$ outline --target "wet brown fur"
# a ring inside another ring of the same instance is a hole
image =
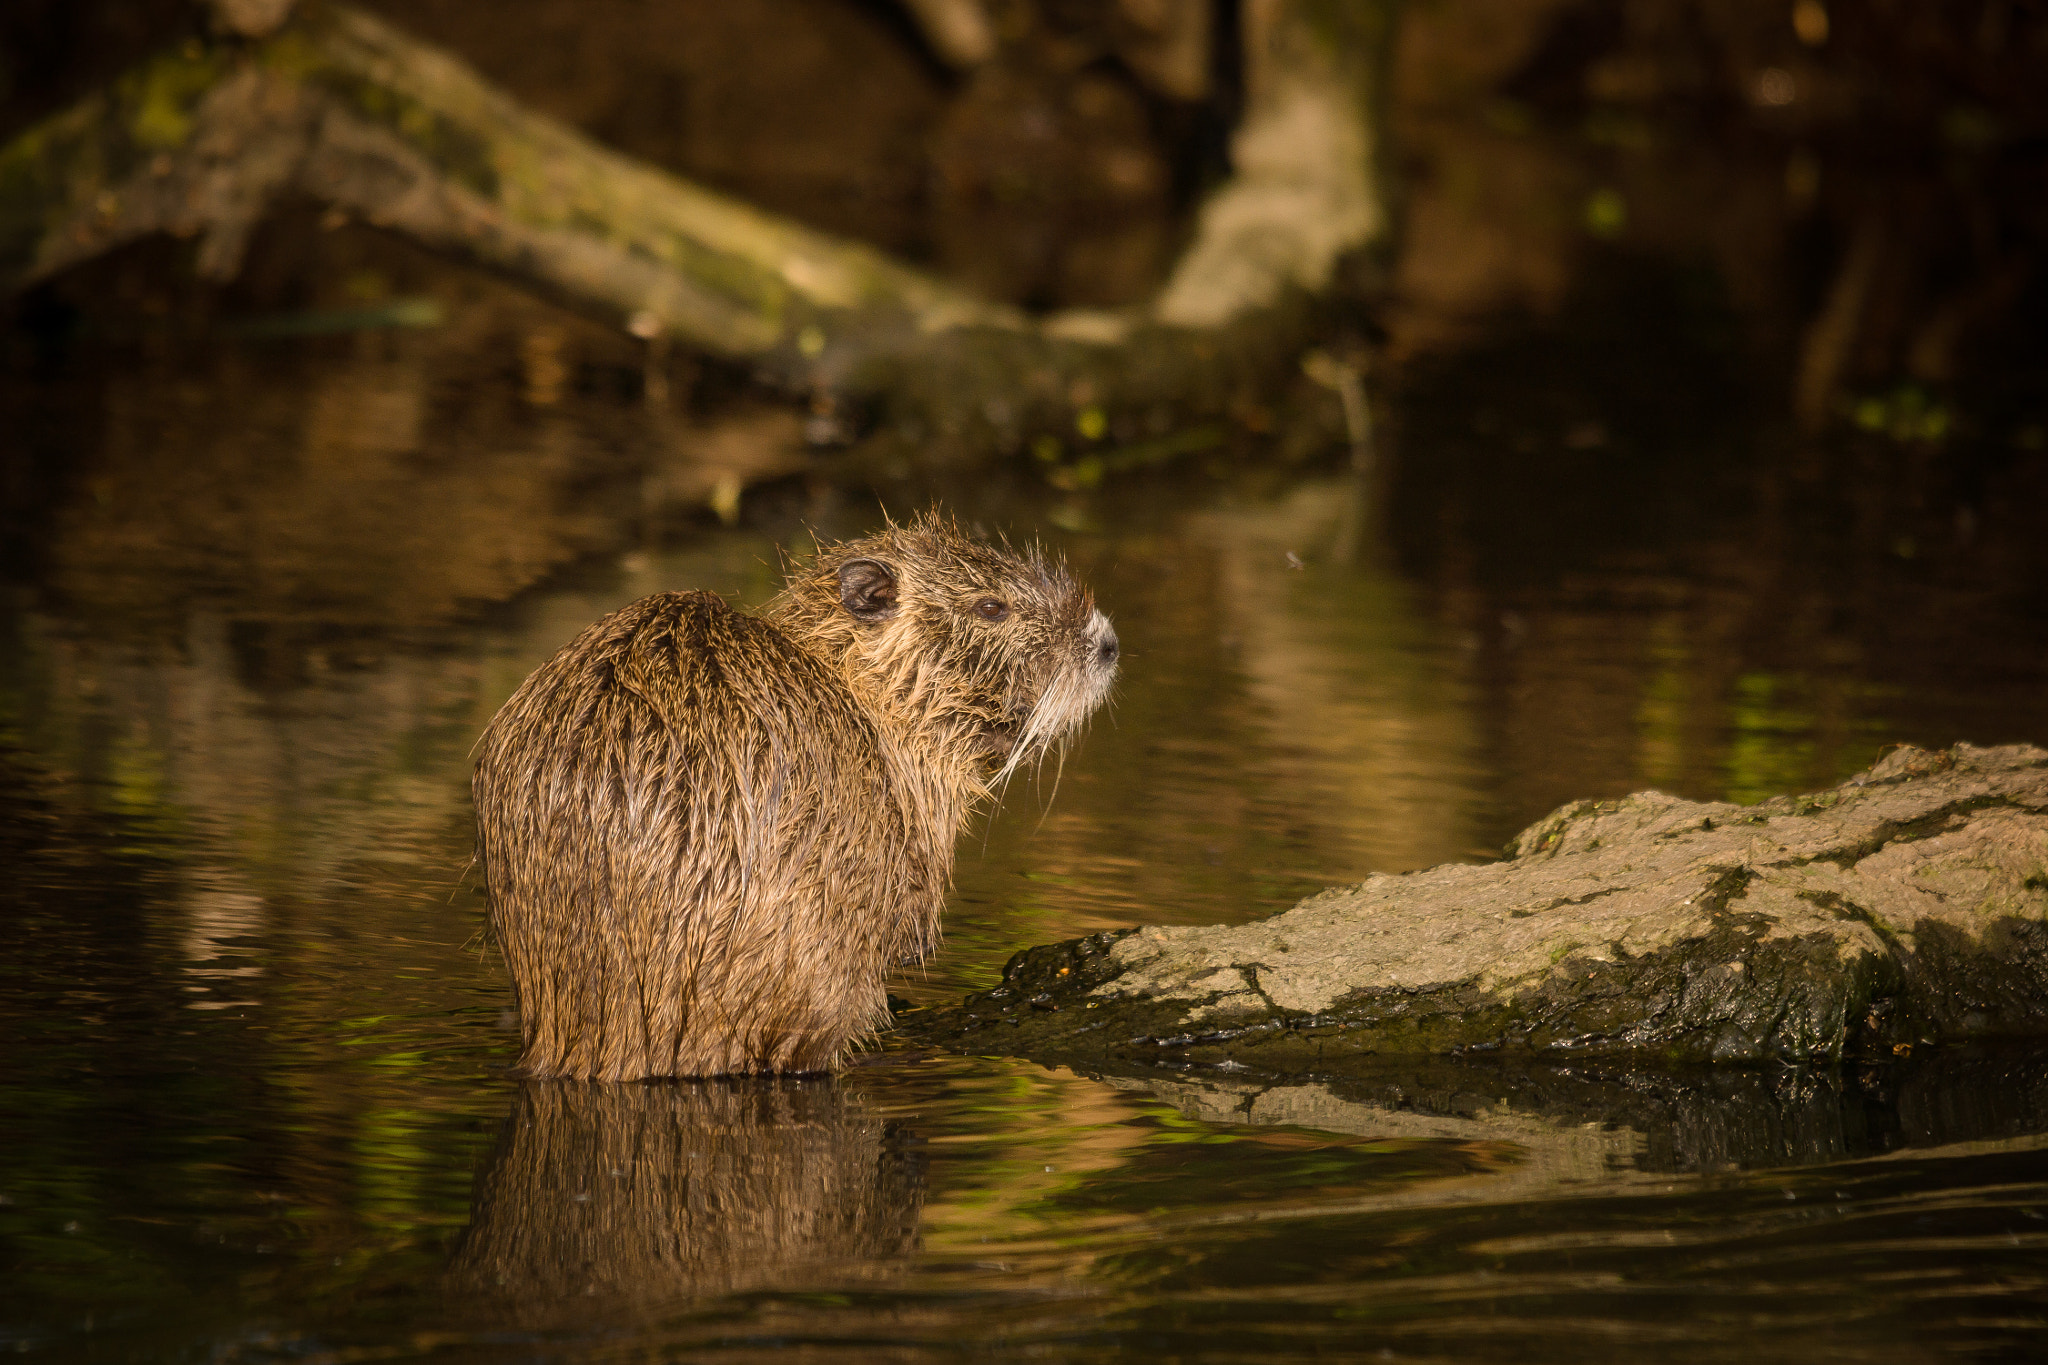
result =
[[[527,678],[481,739],[473,786],[492,922],[518,993],[526,1074],[600,1079],[829,1070],[851,1042],[887,1021],[883,976],[892,964],[921,959],[935,946],[956,836],[993,786],[1073,733],[1105,695],[1115,668],[1116,639],[1086,590],[1042,554],[971,540],[951,522],[933,516],[822,550],[791,570],[785,591],[757,618],[706,592],[654,594],[597,622]]]

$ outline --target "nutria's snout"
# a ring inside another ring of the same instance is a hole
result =
[[[1095,643],[1095,658],[1097,665],[1113,674],[1119,657],[1119,640],[1111,622],[1101,611],[1097,610],[1092,615],[1090,622],[1090,634]]]

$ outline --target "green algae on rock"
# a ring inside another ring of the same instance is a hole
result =
[[[1232,1063],[1285,1074],[1356,1057],[1501,1052],[1556,1056],[1631,1056],[1668,1063],[1799,1061],[1896,1054],[1928,1041],[2048,1035],[2048,750],[1960,745],[1941,753],[1903,747],[1831,791],[1746,805],[1689,802],[1657,792],[1569,804],[1520,834],[1501,863],[1444,866],[1330,889],[1262,922],[1232,927],[1157,927],[1106,932],[1018,953],[997,986],[952,1009],[901,1021],[908,1034],[949,1048],[1069,1062]]]

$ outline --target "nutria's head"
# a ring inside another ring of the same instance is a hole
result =
[[[788,586],[770,610],[776,622],[799,642],[841,666],[849,680],[903,727],[900,738],[964,773],[1007,775],[1075,732],[1106,697],[1116,673],[1118,641],[1108,619],[1060,562],[1039,551],[973,540],[949,519],[929,514],[863,538],[823,547],[814,558],[792,569]]]

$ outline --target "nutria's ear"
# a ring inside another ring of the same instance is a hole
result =
[[[855,559],[845,563],[838,570],[841,604],[850,615],[863,622],[878,622],[894,616],[898,606],[897,585],[893,569],[873,559]]]

